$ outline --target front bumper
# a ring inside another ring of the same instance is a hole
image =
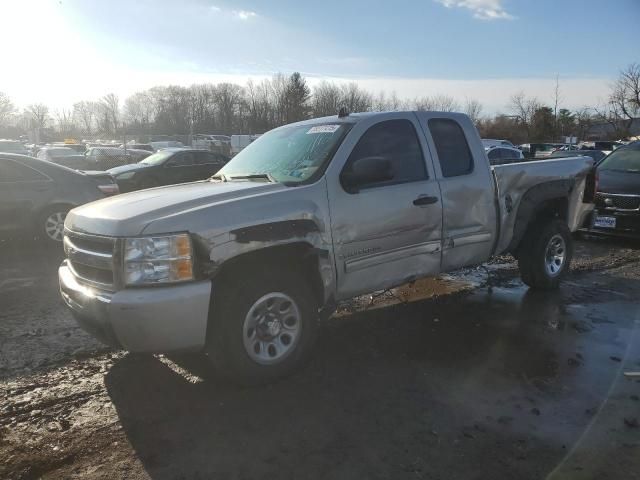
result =
[[[105,292],[88,287],[78,282],[65,261],[58,270],[62,298],[82,328],[103,342],[133,352],[146,352],[163,353],[175,351],[193,351],[202,349],[205,344],[206,332],[211,294],[211,281],[202,281],[170,286],[127,289],[116,292]]]

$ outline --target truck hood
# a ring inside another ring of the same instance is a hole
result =
[[[65,228],[77,232],[108,236],[139,236],[151,222],[181,213],[214,207],[226,202],[239,200],[257,195],[275,192],[290,188],[279,184],[247,181],[221,182],[209,180],[138,191],[107,198],[78,207],[70,211],[65,221]]]
[[[598,175],[599,179],[598,186],[598,190],[603,193],[622,194],[631,194],[640,195],[640,173],[636,172],[629,172],[613,170],[598,169]]]

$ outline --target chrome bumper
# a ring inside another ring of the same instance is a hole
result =
[[[61,296],[82,328],[103,342],[133,352],[162,352],[197,350],[202,349],[205,344],[206,332],[211,292],[211,282],[205,281],[162,287],[127,289],[116,292],[108,292],[97,290],[79,283],[65,261],[58,270]]]

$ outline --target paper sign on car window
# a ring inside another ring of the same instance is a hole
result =
[[[340,125],[318,125],[320,126],[315,126],[311,128],[306,132],[307,134],[328,133],[334,133],[339,129]]]

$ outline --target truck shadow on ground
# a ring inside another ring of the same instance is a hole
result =
[[[638,312],[632,293],[640,291],[638,282],[599,275],[598,280],[608,282],[606,288],[593,282],[569,280],[558,293],[529,292],[524,287],[487,289],[372,311],[330,321],[323,326],[314,359],[303,371],[278,383],[258,388],[237,388],[210,375],[205,361],[195,356],[164,358],[128,355],[114,365],[104,380],[127,438],[151,478],[417,478],[436,472],[447,477],[475,475],[480,464],[485,478],[539,478],[558,463],[589,422],[585,412],[602,402],[619,368],[607,356],[624,354],[625,340]]]

